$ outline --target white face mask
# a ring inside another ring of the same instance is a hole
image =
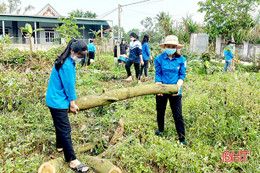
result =
[[[133,37],[129,38],[132,40],[130,41],[134,41],[134,38]]]
[[[74,57],[70,57],[74,60],[75,63],[79,63],[81,60],[81,58],[76,57],[78,56],[72,56]]]

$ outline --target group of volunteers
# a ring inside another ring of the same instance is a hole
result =
[[[88,167],[77,159],[73,148],[71,136],[71,126],[69,121],[68,112],[76,114],[78,113],[79,109],[75,102],[77,98],[75,89],[76,75],[75,64],[79,62],[86,57],[87,54],[93,59],[95,50],[92,45],[87,45],[84,41],[71,39],[66,48],[62,53],[55,61],[51,74],[46,95],[46,102],[52,116],[55,128],[56,136],[56,147],[58,152],[64,152],[65,161],[69,163],[70,168],[78,172],[85,172],[90,171]],[[156,104],[157,116],[158,130],[155,131],[155,135],[161,135],[164,131],[164,120],[166,107],[168,100],[169,100],[179,140],[184,145],[186,145],[185,138],[185,131],[182,113],[182,102],[181,87],[186,75],[186,59],[181,55],[179,50],[184,46],[179,44],[177,36],[170,35],[165,38],[163,43],[158,45],[165,50],[165,51],[154,59],[155,69],[155,81],[157,85],[166,84],[177,84],[179,88],[179,93],[174,95],[168,94],[160,94],[156,95]],[[125,68],[127,72],[127,77],[126,81],[131,81],[132,79],[130,67],[134,64],[136,76],[139,82],[144,68],[144,75],[147,76],[147,72],[148,62],[151,57],[149,49],[149,44],[150,36],[146,35],[144,37],[142,43],[138,40],[138,35],[134,33],[130,34],[131,41],[129,47],[129,55],[125,64]],[[140,64],[142,65],[141,70],[140,69]]]
[[[148,75],[148,68],[149,60],[153,60],[152,59],[148,42],[149,42],[150,38],[150,36],[148,35],[144,35],[142,43],[138,40],[138,35],[133,32],[133,33],[130,34],[130,37],[131,41],[129,47],[129,55],[127,59],[127,51],[128,47],[124,39],[122,41],[119,46],[120,46],[120,54],[118,57],[117,53],[117,49],[119,42],[117,41],[115,46],[114,49],[114,54],[115,60],[116,58],[119,63],[125,63],[125,67],[128,77],[124,80],[129,82],[133,80],[130,69],[131,67],[133,63],[135,68],[136,80],[137,78],[139,85],[141,82],[141,78],[144,71],[144,78],[142,79],[147,79]],[[140,65],[141,63],[141,67],[140,69]]]

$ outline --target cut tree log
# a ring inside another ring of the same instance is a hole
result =
[[[62,158],[56,158],[58,159],[54,159],[49,161],[42,164],[38,170],[38,173],[56,173],[60,172],[61,167],[66,165],[63,163],[65,163]]]
[[[78,153],[86,152],[96,147],[97,142],[93,143],[88,143],[81,145],[80,145],[76,147],[75,146],[75,151]]]
[[[99,157],[90,156],[86,156],[86,165],[94,169],[96,173],[122,173],[121,169],[114,165],[107,159],[103,159]],[[62,158],[58,158],[49,161],[42,164],[38,170],[38,173],[59,173],[61,169],[61,167],[68,167],[64,165],[66,164],[65,163]]]
[[[124,128],[124,119],[122,118],[121,117],[118,123],[117,129],[115,131],[113,136],[108,144],[109,147],[112,143],[114,145],[116,143],[119,138],[123,136]]]
[[[113,164],[107,159],[103,159],[99,157],[90,156],[86,156],[87,161],[87,165],[90,167],[94,168],[95,172],[100,173],[122,173],[121,169],[116,166]]]
[[[81,97],[76,100],[76,105],[80,108],[78,109],[83,110],[99,106],[110,104],[114,102],[123,100],[131,98],[145,95],[158,94],[177,94],[180,88],[176,85],[156,84],[150,84],[148,85],[143,85],[135,87],[131,87],[114,90],[105,92],[101,94],[92,95],[86,96]]]

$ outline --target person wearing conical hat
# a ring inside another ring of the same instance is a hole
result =
[[[157,120],[158,126],[158,131],[155,132],[156,135],[161,135],[164,131],[164,121],[166,106],[169,99],[171,109],[175,122],[176,129],[178,134],[179,140],[183,145],[187,145],[185,141],[185,131],[183,118],[182,113],[182,104],[181,100],[182,98],[181,91],[181,87],[185,78],[186,74],[186,61],[185,57],[178,53],[177,54],[177,49],[183,48],[183,45],[179,44],[177,36],[172,35],[168,35],[165,39],[164,43],[158,45],[165,50],[165,52],[156,57],[154,61],[156,73],[155,74],[155,80],[156,84],[177,84],[179,88],[179,91],[177,95],[165,94],[158,94],[156,97]]]

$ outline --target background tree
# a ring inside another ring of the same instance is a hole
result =
[[[61,26],[57,25],[56,24],[56,28],[54,28],[59,34],[58,40],[60,38],[65,38],[67,43],[69,42],[71,38],[81,38],[83,37],[79,31],[80,30],[85,29],[85,27],[78,27],[78,25],[76,23],[77,20],[72,16],[71,16],[67,18],[63,17],[59,18],[60,23],[64,23]]]
[[[127,36],[127,35],[123,27],[122,28],[121,26],[120,31],[122,35],[122,38],[126,38]],[[118,29],[118,27],[116,24],[114,27],[114,37],[118,38],[118,31],[117,33]]]
[[[126,34],[125,40],[129,43],[131,42],[130,37],[129,35],[133,32],[137,34],[139,37],[138,41],[139,39],[141,42],[142,38],[140,38],[141,34],[140,30],[136,28],[132,28],[134,29],[129,30]]]
[[[80,18],[97,18],[97,14],[93,12],[89,11],[85,11],[77,9],[78,10],[74,10],[68,14],[70,15],[68,16],[72,16]]]
[[[141,24],[142,25],[143,25],[146,30],[153,31],[154,30],[154,26],[153,19],[151,17],[147,17],[140,22]]]
[[[140,35],[140,41],[142,41],[144,35],[147,34],[151,36],[149,43],[151,44],[155,43],[157,44],[161,41],[164,36],[163,33],[159,32],[156,31],[156,26],[155,28],[156,23],[156,19],[152,19],[151,17],[147,17],[141,21],[141,25],[143,25],[144,29]]]
[[[171,31],[172,33],[172,28],[173,22],[169,14],[170,13],[161,12],[154,18],[156,19],[158,23],[157,22],[156,27],[160,30],[158,31],[163,31],[164,35],[165,36],[170,35]]]
[[[254,24],[251,14],[250,16],[250,14],[255,11],[256,8],[260,1],[258,0],[232,0],[234,1],[226,0],[207,0],[204,2],[202,1],[198,2],[198,3],[200,7],[199,12],[206,12],[204,19],[206,23],[206,27],[205,29],[207,33],[214,37],[221,35],[223,35],[225,39],[226,38],[232,38],[234,41],[234,33],[236,33],[240,30],[247,30],[255,25]]]
[[[31,25],[27,23],[26,22],[25,27],[20,27],[20,28],[22,31],[23,33],[24,31],[29,38],[30,45],[30,49],[32,52],[32,37],[33,33],[39,31],[44,30],[41,28],[39,28],[35,30],[33,30]]]
[[[7,0],[7,4],[4,2],[3,1],[0,5],[0,13],[7,14],[24,14],[28,12],[29,11],[34,9],[35,8],[31,5],[26,6],[23,10],[23,13],[22,11],[21,4],[21,0]]]
[[[237,33],[234,34],[237,42],[248,41],[249,41],[256,44],[260,44],[260,11],[259,14],[255,17],[253,21],[254,25],[251,25],[253,26],[249,28],[251,29],[245,30],[240,29]]]

